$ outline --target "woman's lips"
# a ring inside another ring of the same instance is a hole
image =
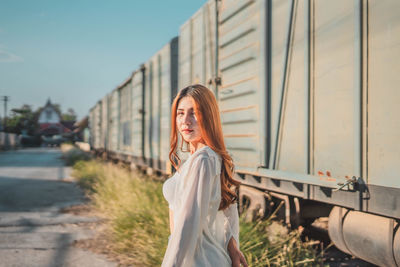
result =
[[[187,134],[191,133],[192,131],[193,133],[193,130],[187,129],[181,131]]]

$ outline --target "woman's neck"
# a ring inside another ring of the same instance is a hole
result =
[[[205,146],[206,146],[206,145],[202,139],[201,141],[195,142],[193,142],[189,143],[190,154],[193,154],[194,153],[199,149]]]

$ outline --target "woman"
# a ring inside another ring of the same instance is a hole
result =
[[[226,150],[224,143],[217,102],[212,92],[202,85],[192,85],[181,90],[173,102],[172,109],[171,147],[169,155],[171,163],[178,171],[164,183],[163,190],[164,196],[169,203],[170,213],[170,226],[171,234],[163,261],[162,266],[167,267],[173,266],[180,267],[205,266],[216,267],[248,265],[239,249],[239,225],[235,191],[230,186],[236,186],[240,183],[233,179],[233,162]],[[182,165],[177,153],[179,133],[182,141],[180,148],[183,152],[183,142],[189,148],[184,152],[191,152],[189,157]]]

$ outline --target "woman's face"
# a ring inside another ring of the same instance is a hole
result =
[[[197,120],[194,108],[194,103],[193,98],[187,96],[182,98],[179,102],[177,109],[177,113],[176,120],[178,130],[186,142],[193,143],[199,142],[202,139],[200,127]]]

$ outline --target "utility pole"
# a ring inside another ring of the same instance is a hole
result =
[[[8,96],[2,96],[2,99],[0,100],[4,101],[4,112],[3,125],[3,129],[5,132],[6,126],[7,110],[7,103],[10,99],[10,97]]]

